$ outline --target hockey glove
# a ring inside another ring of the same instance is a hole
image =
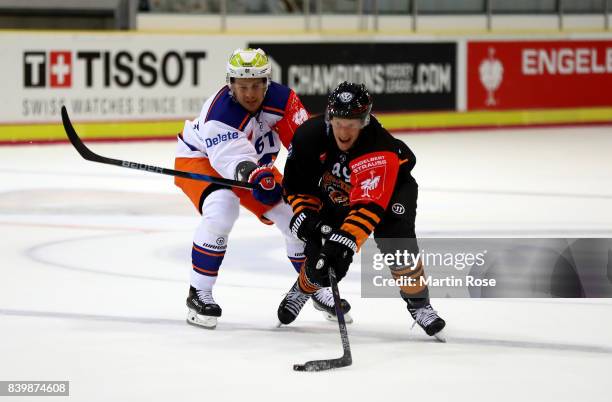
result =
[[[357,249],[355,237],[346,231],[336,229],[331,232],[325,243],[322,247],[319,256],[318,261],[306,265],[306,275],[310,281],[322,287],[326,287],[330,286],[328,274],[329,270],[329,265],[333,267],[338,282],[345,276],[352,261],[353,256]]]
[[[272,167],[263,166],[255,169],[251,172],[248,178],[248,182],[253,184],[256,186],[253,190],[253,197],[260,202],[267,205],[275,205],[280,201],[282,192],[281,186],[275,181]]]
[[[322,221],[316,211],[309,209],[305,209],[294,215],[290,222],[290,228],[293,235],[304,242],[308,242],[315,239],[320,240],[322,235],[326,235],[322,231],[322,226],[328,229],[328,226],[324,226]]]

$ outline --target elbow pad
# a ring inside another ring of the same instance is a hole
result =
[[[241,161],[236,167],[235,176],[235,180],[247,182],[251,173],[259,166],[251,161]]]

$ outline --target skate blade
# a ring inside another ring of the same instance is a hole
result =
[[[329,313],[325,311],[321,311],[324,316],[328,321],[337,322],[337,318],[336,315],[329,314]],[[345,313],[344,316],[345,322],[346,324],[350,324],[353,323],[353,319],[350,313]]]
[[[217,324],[217,317],[201,315],[190,309],[187,314],[186,322],[191,325],[202,327],[208,329],[215,329]]]
[[[437,333],[433,335],[438,342],[445,343],[447,342],[447,338],[446,334],[444,330],[442,330]]]

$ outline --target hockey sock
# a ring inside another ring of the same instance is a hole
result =
[[[225,249],[219,250],[203,246],[199,246],[194,243],[192,250],[192,260],[191,283],[192,286],[199,290],[208,290],[212,289],[218,275],[218,271],[225,255]]]
[[[393,277],[396,281],[399,280],[402,285],[400,285],[400,294],[405,299],[411,299],[426,298],[428,294],[428,289],[426,284],[422,280],[424,273],[422,261],[420,259],[416,267],[391,267],[390,270]]]
[[[288,256],[289,259],[293,266],[295,270],[299,275],[301,268],[301,267],[305,261],[305,257],[301,256],[302,257],[296,257]]]
[[[320,287],[316,285],[311,283],[308,279],[306,275],[306,271],[305,264],[302,264],[302,268],[299,275],[298,280],[298,285],[301,292],[307,294],[312,294],[319,290],[321,288]]]

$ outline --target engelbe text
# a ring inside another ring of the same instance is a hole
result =
[[[594,74],[608,74],[612,73],[612,48],[606,48],[605,52],[598,52],[598,48],[574,48],[565,47],[557,49],[541,49],[527,48],[522,50],[522,73],[525,75],[542,75],[547,74],[551,75]]]

